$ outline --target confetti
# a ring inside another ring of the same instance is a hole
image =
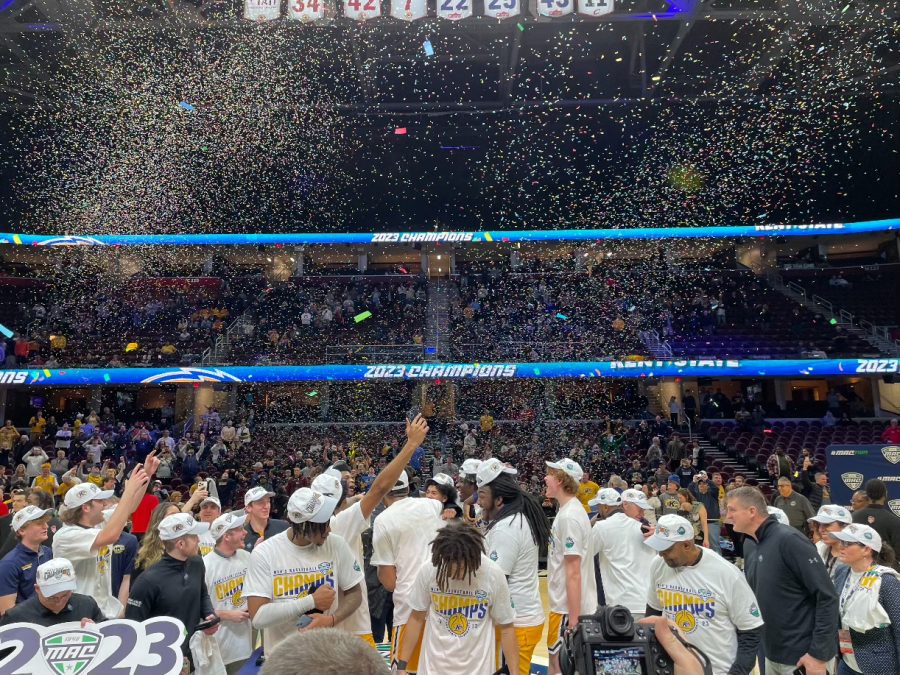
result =
[[[185,101],[183,101],[179,103],[180,107],[188,112],[194,112],[195,110],[194,106],[189,103]]]
[[[426,56],[430,57],[434,55],[434,50],[430,41],[426,39],[423,43],[423,49],[426,55]]]
[[[367,310],[354,316],[354,320],[357,324],[373,316],[372,312]]]
[[[14,336],[14,332],[12,331],[4,325],[0,323],[0,334],[1,334],[7,338],[11,338]]]

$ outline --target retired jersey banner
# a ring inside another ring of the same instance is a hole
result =
[[[287,16],[291,19],[306,22],[311,22],[324,18],[325,4],[325,0],[289,0]]]
[[[484,5],[484,15],[496,19],[503,19],[519,15],[520,13],[520,0],[485,0]]]
[[[426,0],[391,0],[391,4],[390,15],[394,18],[407,21],[412,21],[425,18],[428,12],[428,9]]]
[[[343,0],[344,10],[344,15],[355,20],[362,21],[381,16],[381,5],[380,0]]]
[[[168,617],[160,617],[141,622],[120,619],[82,626],[76,621],[48,627],[27,623],[13,623],[0,628],[0,645],[14,647],[13,651],[0,660],[0,673],[6,675],[126,675],[179,675],[183,665],[182,642],[185,638],[185,627],[179,620]]]
[[[614,9],[614,0],[578,0],[578,13],[582,15],[591,16],[600,16],[611,13]]]
[[[244,7],[244,18],[255,21],[271,21],[280,18],[281,12],[281,0],[245,0]]]
[[[537,0],[538,12],[540,16],[555,18],[565,16],[573,13],[574,9],[574,0]]]
[[[826,457],[832,503],[848,506],[853,492],[862,489],[867,481],[873,478],[878,478],[886,483],[888,495],[888,505],[895,514],[900,516],[900,446],[884,444],[872,445],[829,445],[826,451]]]
[[[449,20],[460,20],[472,16],[472,9],[474,0],[436,0],[437,17]]]

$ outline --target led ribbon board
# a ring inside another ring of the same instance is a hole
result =
[[[53,386],[120,385],[151,385],[203,383],[240,384],[316,381],[382,381],[447,379],[468,380],[491,379],[690,377],[711,377],[720,376],[808,378],[859,374],[874,376],[898,372],[899,359],[860,359],[750,360],[726,360],[714,359],[525,363],[471,363],[289,366],[245,366],[201,368],[100,368],[0,370],[0,385]]]
[[[681,239],[704,238],[737,238],[783,236],[840,235],[900,230],[900,218],[846,223],[750,225],[699,227],[664,227],[585,229],[558,229],[469,231],[406,232],[242,234],[212,233],[208,234],[60,235],[0,233],[0,244],[47,246],[190,246],[213,245],[281,245],[415,243],[507,243],[567,241]]]

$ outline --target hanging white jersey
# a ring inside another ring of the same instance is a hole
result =
[[[420,569],[425,562],[430,560],[430,545],[438,531],[444,524],[440,517],[442,505],[438,500],[408,497],[394,503],[378,515],[373,524],[373,552],[370,562],[373,566],[392,566],[396,568],[397,579],[393,597],[394,607],[393,626],[405,625],[410,614],[408,598]]]
[[[364,576],[349,546],[339,535],[330,534],[322,546],[297,546],[288,539],[289,529],[266,540],[254,547],[245,582],[244,595],[248,597],[263,597],[275,602],[289,602],[311,595],[320,585],[327,584],[336,590],[346,591],[360,584]],[[264,644],[268,651],[284,639],[296,633],[295,620],[264,629]],[[336,593],[334,604],[324,613],[332,615],[338,606],[340,593]]]
[[[280,18],[281,12],[281,4],[280,0],[245,0],[244,7],[244,18],[255,21],[270,21]]]
[[[537,3],[539,15],[555,18],[571,14],[574,10],[574,0],[538,0]]]
[[[580,615],[593,614],[597,607],[597,597],[590,532],[591,528],[588,516],[579,500],[573,497],[564,505],[560,507],[551,528],[547,560],[549,609],[557,614],[568,614],[565,560],[566,556],[578,556],[580,560],[581,584],[581,600]]]
[[[416,578],[409,600],[412,610],[428,612],[423,635],[418,671],[419,675],[488,675],[496,670],[495,657],[496,643],[495,626],[512,624],[515,616],[506,579],[502,569],[482,554],[480,567],[471,580],[449,580],[445,591],[437,586],[437,570],[430,562],[422,567]]]
[[[453,20],[458,20],[472,16],[472,8],[473,0],[436,0],[436,8],[438,18]]]
[[[250,563],[251,554],[240,548],[232,557],[225,557],[214,550],[203,557],[205,569],[205,579],[210,599],[214,609],[217,613],[222,610],[248,610],[248,604],[243,592],[246,572]],[[215,635],[223,661],[226,665],[237,661],[244,662],[253,652],[251,623],[249,619],[242,622],[222,621]]]
[[[288,5],[287,18],[294,20],[298,20],[304,22],[310,22],[324,18],[324,9],[325,7],[324,0],[288,0]]]
[[[656,557],[655,551],[645,544],[640,522],[622,513],[616,513],[606,519],[597,521],[591,530],[592,550],[598,559],[601,575],[601,580],[607,605],[623,605],[631,611],[643,614],[646,609],[647,580],[649,577],[650,567]]]
[[[428,12],[426,0],[391,0],[391,8],[390,13],[392,17],[402,20],[410,21],[425,18]]]
[[[201,557],[204,557],[213,551],[215,547],[215,540],[210,533],[208,529],[205,533],[199,536],[199,548]]]
[[[578,13],[583,15],[592,16],[600,16],[611,13],[614,9],[614,0],[578,0]]]
[[[706,653],[712,662],[714,675],[727,675],[737,654],[737,630],[747,631],[760,627],[763,622],[754,594],[741,571],[710,549],[702,549],[702,557],[696,565],[671,569],[659,556],[651,565],[649,590],[647,601],[648,606],[660,611],[680,628],[686,640]]]
[[[354,555],[357,563],[361,569],[364,562],[364,556],[361,535],[370,525],[369,519],[363,518],[360,502],[356,502],[331,518],[331,529],[333,533],[342,537],[347,543]],[[362,602],[355,612],[338,626],[348,632],[359,635],[363,635],[372,633],[366,581],[364,575],[361,583],[362,595]]]
[[[520,13],[520,4],[519,0],[485,0],[484,5],[484,15],[496,19],[503,19],[519,15]]]
[[[539,550],[533,539],[530,525],[526,518],[519,514],[498,521],[487,531],[485,546],[489,559],[497,563],[508,579],[509,589],[516,615],[515,627],[531,627],[543,624],[545,619],[539,591],[538,568]]]
[[[380,0],[343,0],[344,15],[351,19],[363,21],[369,19],[381,16],[381,4]]]

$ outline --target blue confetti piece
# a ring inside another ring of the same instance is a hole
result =
[[[195,110],[194,106],[193,106],[189,103],[185,101],[179,102],[179,106],[183,109],[189,112],[194,112]]]
[[[561,313],[557,313],[556,315],[556,319],[557,318],[564,321],[568,320],[569,317]]]
[[[536,376],[540,376],[541,374],[541,373],[540,369],[536,368],[534,368],[533,371]]]
[[[103,376],[104,381],[108,383],[109,381],[110,383],[110,377],[108,373],[104,373]]]
[[[432,45],[428,39],[423,42],[423,48],[426,56],[430,57],[434,55],[434,50]]]

